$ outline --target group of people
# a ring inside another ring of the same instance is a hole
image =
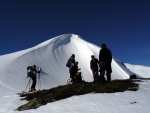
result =
[[[99,52],[99,60],[93,55],[91,55],[90,67],[92,71],[94,82],[110,82],[111,78],[112,69],[111,68],[112,56],[111,51],[107,48],[106,44],[102,44],[101,46],[101,50]],[[77,72],[82,68],[78,68],[78,63],[79,62],[75,61],[75,56],[73,53],[70,58],[68,60],[66,64],[66,65],[69,69],[70,76],[71,80],[72,83],[77,82],[81,82],[83,81],[81,76],[81,72]],[[34,66],[28,66],[27,68],[27,72],[28,78],[29,76],[32,80],[32,83],[31,88],[29,92],[36,91],[35,87],[36,85],[36,77],[37,73],[40,73],[41,69],[37,67],[35,66],[37,65],[32,65]],[[106,72],[107,79],[106,81],[104,76]],[[100,72],[100,75],[97,73]]]
[[[78,63],[79,62],[75,61],[75,56],[73,53],[70,58],[68,60],[66,65],[69,69],[70,76],[71,82],[82,82],[81,74],[82,73],[77,71],[81,69],[82,68],[78,68]]]
[[[111,66],[112,59],[112,55],[111,51],[107,48],[106,44],[102,44],[101,46],[101,50],[99,52],[99,61],[97,58],[96,59],[94,55],[91,55],[90,67],[92,71],[94,82],[102,82],[102,83],[106,82],[110,82],[111,78],[112,69]],[[75,61],[75,56],[73,53],[70,58],[69,58],[67,63],[66,66],[69,67],[70,78],[73,80],[74,80],[74,77],[78,71],[79,70],[81,69],[78,69],[78,62]],[[104,74],[105,75],[106,72],[107,79],[106,81]],[[100,75],[97,73],[100,72]]]
[[[100,81],[101,82],[110,82],[111,78],[112,68],[111,70],[112,55],[111,51],[107,48],[106,44],[102,44],[101,46],[101,50],[99,52],[99,61],[97,58],[96,59],[94,55],[91,55],[90,67],[92,71],[93,75],[94,82]],[[106,81],[104,76],[106,72],[107,79]],[[100,72],[100,76],[99,77],[98,72]]]

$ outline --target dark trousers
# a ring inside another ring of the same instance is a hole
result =
[[[104,76],[106,71],[107,81],[108,82],[110,82],[111,78],[112,69],[111,68],[111,62],[104,61],[104,63],[103,61],[100,67],[100,79],[103,81],[101,82],[105,81],[105,77]]]
[[[94,81],[96,81],[96,79],[98,76],[98,68],[92,68],[92,72]]]
[[[32,81],[31,89],[35,89],[36,83],[36,76],[33,76],[31,77]]]
[[[76,73],[74,72],[70,72],[70,79],[71,77],[73,81],[74,79],[74,77]]]
[[[100,79],[103,81],[101,82],[105,82],[105,76],[104,78],[105,72],[105,70],[101,71],[100,72]],[[107,82],[110,82],[111,78],[111,73],[106,73],[107,78]]]

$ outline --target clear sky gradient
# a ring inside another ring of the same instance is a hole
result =
[[[15,52],[32,47],[47,40],[56,36],[69,33],[73,33],[79,35],[85,40],[99,46],[103,43],[106,43],[108,47],[117,58],[122,61],[128,63],[134,64],[138,64],[150,66],[150,4],[150,0],[0,0],[0,55],[4,55],[10,53]]]

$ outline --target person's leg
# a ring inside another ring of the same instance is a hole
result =
[[[33,76],[32,79],[33,82],[32,83],[31,90],[33,91],[37,90],[35,89],[36,83],[36,76]]]
[[[105,75],[106,67],[106,62],[103,61],[100,67],[100,82],[105,83],[106,81],[104,75]]]
[[[103,70],[100,71],[100,82],[103,82],[101,83],[105,82],[105,76],[104,78],[105,72],[104,68]]]
[[[93,77],[94,82],[96,82],[96,79],[98,75],[98,69],[94,68],[92,69]]]
[[[74,72],[70,71],[70,77],[72,84],[74,81],[74,74],[75,76]]]
[[[70,78],[72,78],[72,74],[70,72]]]
[[[107,78],[107,82],[110,82],[111,78],[111,74],[109,73],[106,74]]]
[[[111,64],[109,62],[106,69],[107,81],[108,82],[110,82],[111,78],[112,69],[111,68]]]

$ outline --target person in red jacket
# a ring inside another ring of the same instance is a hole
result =
[[[99,62],[97,58],[96,59],[94,55],[91,55],[90,67],[92,71],[94,82],[96,82],[96,78],[98,75],[98,64]]]

